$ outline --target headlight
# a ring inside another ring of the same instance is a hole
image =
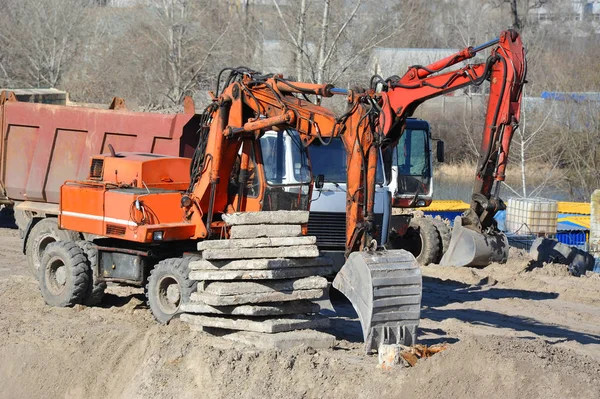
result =
[[[156,241],[162,241],[163,239],[163,231],[156,231],[154,232],[153,233],[153,240]]]
[[[417,201],[416,204],[417,207],[424,207],[426,204],[425,200],[421,199]]]

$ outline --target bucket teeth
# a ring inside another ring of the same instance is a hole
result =
[[[359,317],[362,327],[366,351],[370,352],[383,344],[395,344],[412,345],[416,342],[417,330],[419,322],[422,291],[422,282],[421,271],[417,262],[413,255],[403,250],[391,250],[393,251],[363,252],[356,252],[351,254],[346,263],[333,282],[333,286],[345,295],[351,302]]]

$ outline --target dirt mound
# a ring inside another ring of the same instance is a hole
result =
[[[420,362],[412,369],[398,368],[385,372],[376,368],[377,358],[363,354],[361,339],[347,332],[361,330],[355,318],[337,319],[334,329],[339,338],[334,349],[314,351],[311,347],[288,351],[261,351],[190,330],[178,320],[164,327],[155,323],[144,303],[141,289],[110,286],[102,307],[50,308],[43,303],[35,279],[28,273],[17,230],[0,230],[0,354],[0,396],[13,398],[72,397],[244,398],[265,397],[306,398],[437,397],[485,397],[596,398],[600,388],[600,279],[596,276],[576,278],[546,268],[529,270],[527,258],[516,254],[507,265],[491,265],[482,269],[424,267],[423,318],[421,324],[422,343],[450,342],[450,349]]]
[[[413,369],[408,370],[402,392],[405,397],[484,397],[527,398],[540,397],[547,398],[596,397],[598,392],[600,364],[592,359],[577,355],[571,351],[553,346],[540,339],[526,340],[490,336],[486,337],[468,337],[453,345],[450,349],[420,363]]]

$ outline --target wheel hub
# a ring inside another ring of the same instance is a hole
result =
[[[169,314],[173,314],[177,312],[181,299],[181,289],[175,277],[171,276],[165,276],[159,281],[158,288],[158,303],[160,307],[163,312]]]
[[[65,290],[67,281],[67,267],[60,258],[55,258],[50,261],[48,266],[45,271],[46,276],[47,286],[50,292],[54,295],[58,296]]]

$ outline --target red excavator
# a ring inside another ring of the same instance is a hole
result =
[[[104,237],[94,240],[96,251],[88,263],[94,278],[89,282],[79,259],[86,254],[73,246],[48,258],[40,271],[40,286],[46,302],[59,307],[85,302],[86,297],[104,289],[106,281],[146,286],[150,308],[157,320],[165,322],[178,313],[180,304],[186,302],[190,294],[187,266],[199,240],[228,239],[228,228],[220,217],[226,213],[309,209],[312,179],[304,148],[316,139],[326,145],[333,137],[341,137],[347,152],[347,204],[346,263],[332,284],[349,298],[360,317],[367,348],[376,348],[383,343],[413,344],[420,316],[421,280],[419,267],[412,255],[405,251],[379,249],[374,238],[373,210],[378,149],[396,145],[402,134],[406,120],[423,101],[465,86],[490,82],[489,104],[471,210],[456,221],[451,244],[443,262],[447,264],[483,264],[506,259],[508,245],[502,233],[497,230],[492,215],[504,205],[497,196],[500,183],[503,179],[512,134],[518,123],[521,97],[526,71],[525,55],[519,34],[506,30],[496,39],[481,46],[467,48],[454,55],[427,66],[412,66],[404,76],[381,80],[383,91],[339,89],[327,84],[312,84],[288,81],[279,75],[264,75],[245,68],[230,69],[223,91],[217,89],[198,126],[199,143],[192,161],[174,157],[156,157],[151,154],[114,153],[92,157],[88,180],[66,182],[60,190],[61,228]],[[275,131],[282,135],[295,131],[294,180],[283,183],[282,165],[270,161],[268,145],[260,140],[266,131]],[[347,111],[340,116],[308,100],[309,95],[326,97],[341,94],[347,98]],[[466,66],[448,73],[443,70],[494,46],[486,63]],[[156,303],[175,300],[168,313]],[[165,282],[178,286],[180,295],[174,296]],[[164,294],[159,300],[150,296]]]

